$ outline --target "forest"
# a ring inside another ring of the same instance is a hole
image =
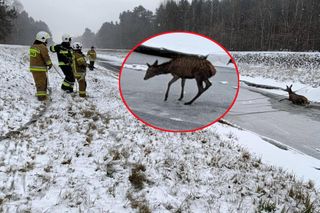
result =
[[[320,0],[315,0],[166,0],[161,3],[154,13],[140,5],[130,10],[120,13],[118,22],[105,22],[97,32],[93,32],[87,27],[83,35],[74,39],[82,42],[86,48],[92,45],[102,48],[113,48],[130,49],[146,38],[155,34],[168,31],[191,31],[203,34],[217,41],[230,50],[247,51],[320,51]],[[36,32],[40,30],[50,31],[46,23],[32,19],[27,12],[23,11],[23,6],[17,1],[10,7],[6,4],[6,0],[0,0],[0,43],[23,44],[30,44]]]
[[[29,45],[33,43],[35,34],[40,31],[45,31],[50,33],[50,30],[46,23],[42,21],[36,21],[31,17],[30,17],[26,11],[24,11],[23,6],[19,1],[15,1],[11,4],[4,0],[0,0],[0,43],[12,44]]]
[[[206,35],[222,44],[230,50],[275,51],[287,50],[292,51],[320,51],[320,0],[194,0],[190,1],[186,0],[167,0],[159,5],[155,12],[150,11],[141,6],[136,7],[132,10],[122,12],[119,17],[119,22],[105,22],[96,34],[87,29],[82,37],[87,45],[94,43],[99,47],[104,48],[131,48],[144,39],[149,36],[166,31],[192,31]]]

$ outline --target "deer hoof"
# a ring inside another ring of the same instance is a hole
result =
[[[184,105],[191,105],[193,103],[191,102],[188,102],[184,103]]]

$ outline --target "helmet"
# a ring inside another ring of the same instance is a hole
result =
[[[71,42],[71,36],[68,34],[64,34],[62,37],[62,42]]]
[[[48,38],[49,40],[50,36],[47,32],[43,31],[41,31],[37,33],[36,36],[36,40],[40,41],[41,42],[45,43],[47,40]]]
[[[82,44],[79,42],[75,42],[72,44],[72,48],[76,50],[81,50],[82,48]]]

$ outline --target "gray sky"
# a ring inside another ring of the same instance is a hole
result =
[[[77,36],[81,35],[86,27],[90,28],[93,32],[97,32],[103,23],[107,21],[118,21],[120,12],[127,10],[131,10],[136,6],[141,5],[154,12],[155,10],[163,0],[20,0],[28,14],[36,20],[42,20],[47,23],[52,33],[55,42],[59,43],[61,39],[61,34],[68,33],[73,36]]]

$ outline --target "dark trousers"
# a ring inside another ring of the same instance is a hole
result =
[[[75,82],[75,78],[73,73],[72,68],[71,66],[60,66],[60,67],[63,72],[65,76],[65,78],[63,82],[62,81],[61,89],[62,89],[69,92],[73,92],[73,87]]]
[[[94,65],[95,61],[90,61],[89,68],[91,70],[95,69],[94,68]]]

